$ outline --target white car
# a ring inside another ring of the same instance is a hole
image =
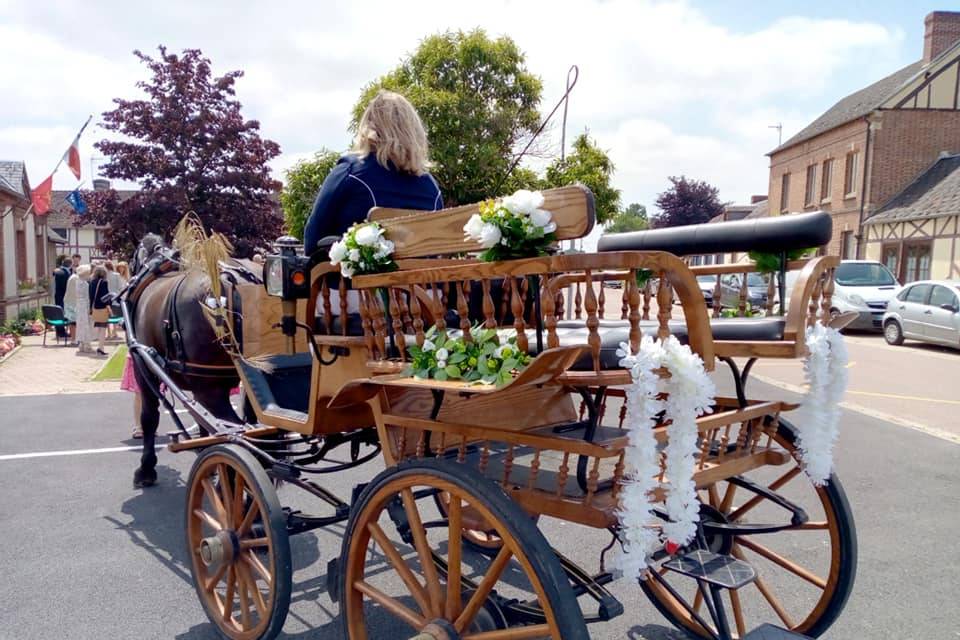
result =
[[[885,340],[892,345],[900,345],[905,338],[960,348],[960,281],[940,280],[929,280],[909,283],[888,303],[887,310],[883,317],[883,327]]]
[[[887,304],[899,290],[899,284],[888,268],[879,262],[862,260],[844,260],[837,268],[835,274],[835,288],[831,303],[831,315],[853,311],[858,313],[857,318],[846,326],[850,329],[883,330],[883,316],[887,308]]]

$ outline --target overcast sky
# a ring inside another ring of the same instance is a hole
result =
[[[304,2],[224,0],[166,0],[156,3],[61,0],[0,0],[0,159],[25,160],[34,186],[46,177],[89,113],[95,117],[80,143],[85,179],[89,183],[93,143],[106,134],[95,125],[114,97],[137,97],[134,85],[147,71],[129,52],[137,48],[150,52],[160,43],[172,49],[201,48],[219,72],[244,70],[236,88],[246,116],[261,121],[263,135],[279,142],[284,153],[272,164],[277,177],[297,160],[323,147],[346,149],[349,112],[363,85],[388,71],[425,36],[440,31],[483,27],[492,35],[509,34],[525,53],[529,69],[544,79],[544,113],[560,98],[569,64],[580,66],[580,79],[570,101],[568,139],[586,128],[610,154],[617,168],[613,183],[623,191],[623,203],[640,202],[650,207],[670,175],[684,174],[716,184],[723,200],[741,202],[768,189],[768,159],[763,155],[777,145],[777,131],[767,127],[782,121],[785,140],[839,98],[921,57],[924,14],[939,6],[910,6],[901,2],[646,2],[618,0],[569,3],[490,0],[466,2]],[[54,177],[55,189],[73,188],[77,183],[64,167]]]

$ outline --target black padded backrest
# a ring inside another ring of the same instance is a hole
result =
[[[819,212],[784,215],[773,217],[686,226],[652,230],[604,235],[599,240],[598,251],[656,250],[669,252],[677,256],[754,251],[773,253],[819,247],[828,243],[832,236],[832,221],[829,212]]]
[[[64,311],[61,307],[54,305],[42,305],[42,312],[44,319],[48,321],[57,320],[64,320]]]

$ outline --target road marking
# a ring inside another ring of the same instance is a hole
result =
[[[951,400],[925,397],[921,397],[906,395],[893,394],[877,392],[857,391],[848,390],[847,393],[851,394],[896,399],[938,403],[953,404],[960,405],[960,400]]]
[[[899,417],[849,402],[841,402],[840,407],[888,422],[892,424],[913,430],[956,444],[960,444],[960,435],[946,430],[908,421]],[[806,394],[806,388],[784,382],[754,373],[751,377],[764,383],[801,395]]]
[[[113,447],[109,448],[91,449],[70,450],[50,451],[0,455],[0,461],[14,460],[45,457],[84,455],[104,453],[120,452],[139,451],[143,447],[139,445],[137,446]],[[157,449],[165,449],[164,445],[158,445]]]

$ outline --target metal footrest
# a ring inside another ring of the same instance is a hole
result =
[[[737,589],[753,581],[756,577],[756,571],[747,563],[725,555],[719,555],[703,549],[698,549],[662,564],[665,568],[720,587],[730,589]]]
[[[764,624],[746,635],[742,640],[780,640],[803,639],[810,640],[808,636],[800,634],[769,624]]]

